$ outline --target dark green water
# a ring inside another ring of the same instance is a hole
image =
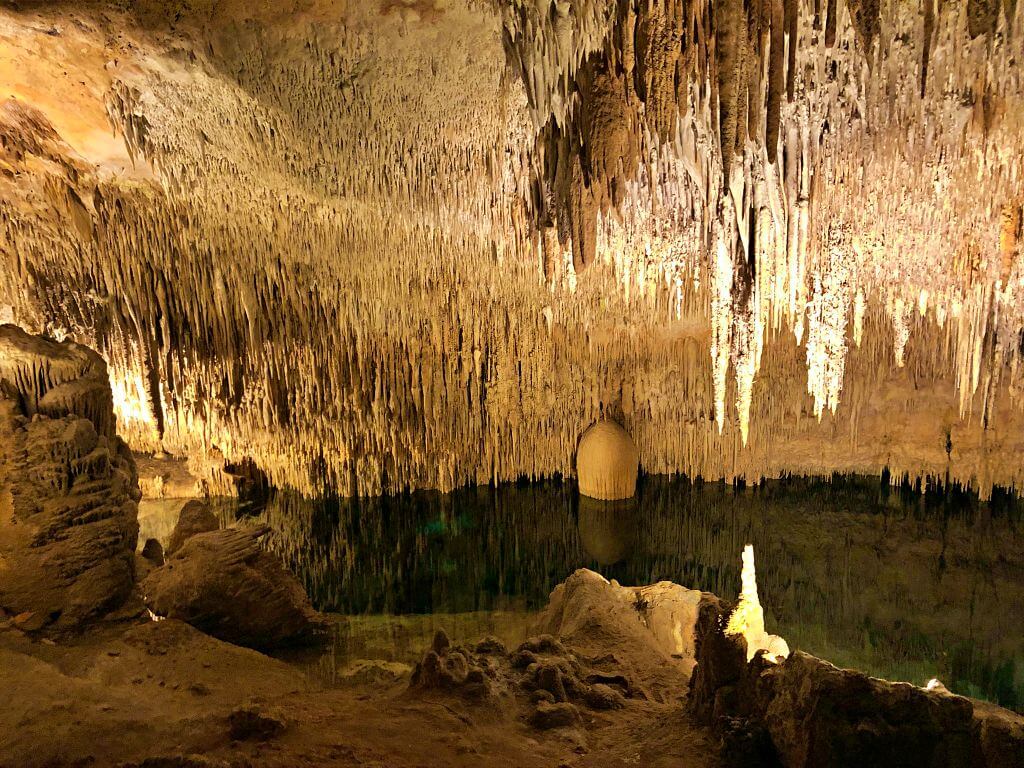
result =
[[[552,481],[463,489],[447,495],[427,492],[373,499],[307,499],[279,490],[261,513],[276,531],[272,545],[301,577],[318,608],[350,615],[408,614],[485,615],[540,609],[552,588],[577,568],[588,567],[626,585],[668,580],[733,598],[739,587],[740,551],[747,542],[755,546],[760,596],[768,617],[769,630],[784,635],[792,646],[881,677],[920,684],[935,676],[954,691],[1024,710],[1024,505],[1003,493],[984,503],[963,490],[895,488],[876,479],[784,480],[749,488],[647,476],[630,503],[603,504],[580,499],[572,484]]]

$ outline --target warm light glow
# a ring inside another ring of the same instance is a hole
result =
[[[728,635],[741,635],[746,639],[748,660],[752,660],[758,651],[763,650],[767,659],[774,661],[789,656],[789,646],[783,638],[768,634],[765,629],[763,608],[760,604],[757,589],[753,547],[749,544],[744,547],[742,555],[741,590],[737,605],[730,616],[725,632]]]

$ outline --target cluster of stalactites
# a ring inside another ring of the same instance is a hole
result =
[[[1005,207],[999,241],[1000,274],[974,286],[943,277],[949,288],[938,293],[931,275],[894,281],[878,267],[901,260],[897,243],[861,231],[861,226],[890,227],[889,220],[857,221],[858,195],[833,191],[855,187],[833,156],[850,156],[883,168],[892,161],[916,165],[915,151],[967,168],[990,163],[984,152],[963,151],[946,87],[929,86],[929,75],[964,84],[986,143],[1001,114],[1022,103],[1017,80],[1002,64],[994,76],[986,62],[1011,52],[1016,4],[971,2],[965,10],[925,3],[922,26],[916,13],[863,0],[766,0],[762,2],[673,0],[669,2],[569,3],[517,4],[505,11],[505,52],[524,82],[539,136],[532,209],[543,238],[548,282],[564,250],[571,247],[576,274],[600,256],[600,219],[629,219],[624,227],[646,226],[659,212],[637,218],[630,197],[640,196],[672,217],[664,202],[682,197],[700,201],[684,213],[700,220],[712,331],[711,352],[718,429],[723,429],[730,368],[738,384],[735,405],[743,443],[747,442],[753,388],[766,332],[778,332],[785,323],[806,347],[807,385],[817,418],[839,407],[850,340],[860,346],[867,295],[874,294],[892,318],[894,362],[902,368],[915,306],[942,326],[948,313],[957,318],[956,367],[963,416],[970,411],[976,393],[998,385],[997,367],[1016,364],[1012,329],[1002,321],[1020,301],[1008,278],[1018,258],[1019,204]],[[687,162],[686,178],[665,178],[665,149]],[[1011,158],[993,177],[994,190],[1019,174]],[[704,137],[703,151],[716,150],[698,165],[689,160],[694,137]],[[899,190],[875,204],[899,211]],[[976,252],[995,252],[980,233]],[[874,248],[857,249],[864,240],[881,242]],[[873,184],[863,170],[856,184]],[[885,44],[882,31],[903,44]],[[814,198],[828,184],[828,200]],[[985,38],[990,52],[971,42]],[[921,101],[933,117],[921,118]]]

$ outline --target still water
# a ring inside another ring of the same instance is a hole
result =
[[[954,691],[1024,710],[1024,504],[1000,492],[988,503],[961,489],[895,487],[877,478],[790,479],[745,487],[647,475],[641,479],[635,500],[608,504],[581,499],[571,483],[557,480],[470,488],[447,494],[420,492],[384,498],[312,500],[277,490],[256,513],[275,529],[271,543],[304,582],[317,608],[344,614],[330,664],[352,657],[412,660],[437,625],[466,640],[490,633],[515,640],[555,585],[584,566],[627,585],[669,580],[732,599],[739,589],[740,550],[747,542],[755,546],[760,594],[770,631],[786,636],[790,646],[881,677],[920,684],[935,676]]]

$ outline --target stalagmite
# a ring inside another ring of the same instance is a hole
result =
[[[639,458],[636,446],[626,431],[619,425],[611,421],[602,420],[588,428],[581,437],[577,453],[577,471],[580,493],[593,499],[604,500],[617,500],[631,498],[635,492]]]
[[[765,633],[764,614],[758,598],[753,548],[749,543],[744,548],[742,555],[741,590],[738,603],[729,616],[728,623],[725,629],[726,635],[742,635],[746,642],[748,660],[753,658],[759,651],[764,651],[767,657],[773,660],[781,659],[789,656],[789,646],[783,638]]]

